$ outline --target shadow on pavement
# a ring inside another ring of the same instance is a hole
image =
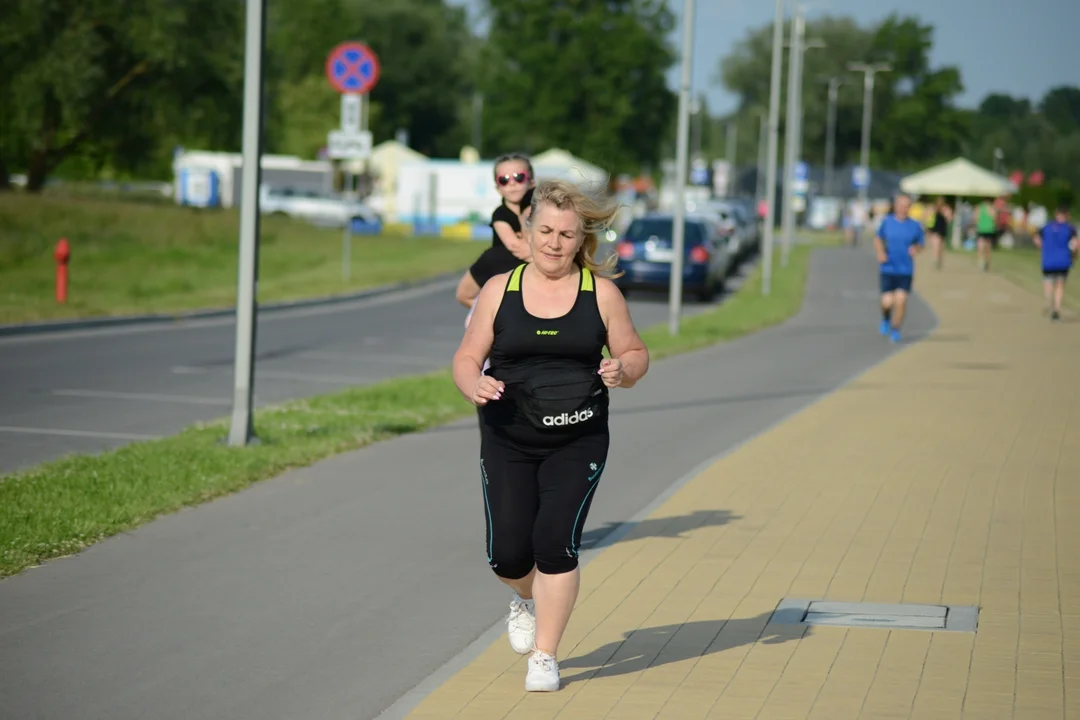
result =
[[[697,399],[690,401],[667,403],[611,410],[610,415],[615,416],[642,414],[651,412],[723,405],[772,400],[779,400],[797,398],[817,397],[832,392],[836,388],[820,388],[816,389],[790,390],[782,391]]]
[[[677,517],[649,518],[631,524],[626,534],[633,533],[635,539],[641,537],[683,538],[683,532],[702,527],[721,526],[742,518],[727,510],[699,510],[690,514]],[[582,533],[581,549],[591,548],[616,531],[626,527],[626,523],[609,522],[602,526]]]
[[[809,628],[801,625],[767,625],[772,612],[749,618],[692,622],[647,628],[642,628],[626,633],[623,640],[610,643],[585,655],[570,657],[560,663],[560,669],[582,669],[580,673],[563,678],[564,685],[596,678],[615,676],[640,672],[649,668],[715,654],[760,641],[766,644],[777,644],[803,638],[809,632]]]

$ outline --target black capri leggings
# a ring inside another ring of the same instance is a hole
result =
[[[486,428],[481,429],[481,468],[487,529],[486,538],[489,564],[498,576],[507,579],[519,579],[529,574],[535,566],[543,574],[558,574],[573,571],[578,565],[578,554],[582,532],[598,482],[605,466],[610,437],[607,431],[582,436],[560,447],[548,449],[526,449],[496,437]]]

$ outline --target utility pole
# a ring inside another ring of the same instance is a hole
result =
[[[804,22],[802,6],[797,6],[790,30],[787,99],[787,110],[785,126],[785,152],[784,173],[782,183],[783,191],[782,214],[781,255],[782,265],[786,264],[788,250],[792,240],[794,216],[794,190],[793,185],[797,146],[796,138],[798,131],[798,86],[801,75],[802,45],[804,33]]]
[[[234,389],[231,422],[227,441],[229,446],[244,446],[254,439],[252,414],[257,303],[256,290],[260,217],[259,198],[261,167],[263,106],[263,64],[265,29],[265,0],[246,0],[246,20],[244,53],[243,122],[242,150],[243,156],[239,240],[238,286],[236,316],[236,338],[234,360]]]
[[[728,196],[734,196],[737,182],[736,164],[737,142],[737,132],[738,128],[735,116],[727,123],[725,144],[726,156],[731,176],[731,180],[728,189]]]
[[[853,72],[862,72],[864,76],[864,100],[860,162],[863,174],[863,181],[858,193],[860,209],[863,217],[868,222],[869,218],[868,195],[868,189],[870,182],[870,139],[872,119],[872,110],[874,83],[875,74],[879,72],[888,72],[892,69],[890,63],[875,63],[871,64],[858,62],[848,63],[848,69]]]
[[[825,158],[824,193],[825,197],[832,197],[835,160],[835,141],[838,89],[844,83],[840,77],[833,77],[828,80],[827,132]]]
[[[768,140],[768,115],[766,111],[759,111],[759,127],[758,154],[756,180],[755,199],[759,202],[764,199],[764,191],[767,157],[766,153]]]
[[[805,18],[804,20],[803,31],[804,35],[800,49],[800,56],[798,66],[799,75],[796,81],[796,120],[794,138],[795,136],[795,155],[796,163],[802,160],[803,122],[804,116],[804,108],[803,97],[805,69],[805,55],[807,50],[825,48],[826,44],[823,40],[815,38],[805,39]],[[786,267],[786,252],[783,263]],[[802,9],[805,13],[805,4]]]
[[[688,144],[690,91],[692,72],[695,0],[684,0],[682,23],[683,27],[682,50],[677,127],[675,203],[673,217],[672,248],[673,253],[669,286],[669,330],[672,335],[678,335],[682,300],[685,236],[685,190],[688,173]]]
[[[775,9],[770,80],[770,101],[768,115],[769,136],[765,194],[766,200],[766,216],[764,226],[762,280],[762,293],[767,296],[771,291],[771,278],[773,254],[775,205],[778,145],[778,135],[784,14],[784,0],[775,0]]]

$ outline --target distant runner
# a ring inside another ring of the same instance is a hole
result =
[[[911,201],[907,195],[901,194],[894,199],[893,212],[883,218],[874,240],[874,244],[880,267],[880,280],[882,319],[879,332],[894,342],[898,342],[902,339],[900,330],[906,310],[906,302],[912,286],[914,270],[914,257],[925,242],[922,225],[908,216]]]
[[[1074,260],[1080,248],[1076,227],[1069,223],[1068,207],[1062,206],[1057,209],[1054,219],[1036,232],[1033,238],[1034,244],[1041,249],[1042,265],[1044,280],[1044,294],[1052,321],[1059,321],[1064,292],[1065,283]]]
[[[995,210],[988,200],[982,200],[975,209],[975,221],[977,237],[978,266],[984,273],[990,269],[991,252],[997,238],[997,219]]]
[[[943,251],[947,241],[952,213],[952,209],[943,196],[937,201],[932,222],[929,231],[936,270],[941,270],[943,263]]]

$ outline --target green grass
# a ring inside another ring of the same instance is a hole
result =
[[[1017,248],[1013,249],[1000,249],[993,252],[991,260],[991,270],[1018,286],[1041,297],[1043,293],[1040,251],[1032,248]],[[1075,311],[1080,311],[1080,285],[1074,277],[1065,286],[1064,306]],[[974,264],[974,253],[965,253]]]
[[[0,195],[0,324],[83,317],[169,312],[233,306],[236,302],[238,215],[235,211],[201,210],[154,202],[88,197],[84,195],[53,193],[37,196],[9,192]],[[260,250],[259,301],[266,302],[333,295],[389,283],[418,279],[468,267],[480,251],[479,243],[430,239],[353,236],[350,282],[342,281],[341,256],[342,230],[316,228],[287,218],[263,217]],[[69,300],[64,306],[55,303],[55,265],[52,252],[60,237],[67,237],[72,248]]]
[[[257,410],[255,424],[260,444],[231,449],[220,442],[228,430],[225,419],[196,426],[170,438],[133,444],[96,456],[73,456],[0,478],[0,578],[52,558],[71,554],[106,537],[134,528],[158,516],[238,490],[292,468],[397,435],[422,430],[474,412],[457,391],[447,370],[430,374],[403,378]],[[801,305],[811,247],[796,246],[785,269],[775,262],[771,295],[761,296],[758,270],[734,296],[716,308],[683,321],[679,336],[671,337],[665,325],[642,332],[654,359],[688,351],[780,323],[797,312]]]

